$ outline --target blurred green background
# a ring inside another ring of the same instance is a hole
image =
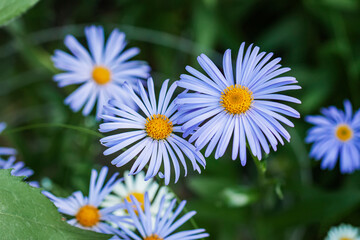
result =
[[[0,120],[8,122],[9,130],[1,140],[1,145],[12,146],[19,150],[19,158],[36,172],[32,179],[41,181],[45,188],[63,196],[79,189],[87,193],[91,168],[110,164],[110,159],[102,156],[103,147],[99,143],[99,137],[85,132],[57,127],[47,127],[35,125],[41,123],[53,123],[75,125],[97,131],[98,125],[93,116],[84,118],[80,113],[73,113],[62,102],[75,87],[58,88],[51,78],[55,72],[49,56],[57,49],[66,50],[62,40],[66,34],[72,34],[84,42],[83,26],[94,24],[104,25],[107,35],[116,27],[125,32],[130,46],[137,46],[142,50],[137,59],[146,60],[150,65],[158,90],[164,79],[177,80],[187,64],[199,69],[196,58],[200,53],[205,53],[219,65],[222,61],[222,54],[228,48],[233,49],[233,58],[242,42],[255,43],[264,51],[274,52],[276,57],[282,57],[282,64],[292,68],[290,74],[296,77],[303,90],[289,93],[304,102],[299,106],[292,106],[300,111],[301,115],[318,114],[320,108],[330,105],[341,107],[344,99],[350,99],[357,110],[360,106],[360,21],[359,0],[308,0],[298,1],[244,0],[238,1],[222,0],[175,0],[171,1],[91,0],[43,0],[20,18],[0,30]],[[196,222],[211,234],[210,239],[261,239],[272,240],[322,239],[331,226],[344,222],[360,227],[360,174],[340,175],[337,167],[334,171],[321,171],[318,162],[308,158],[309,145],[305,145],[303,140],[309,127],[302,119],[294,120],[295,128],[289,129],[292,140],[259,164],[254,164],[250,157],[246,166],[242,167],[239,160],[232,161],[229,154],[218,160],[212,156],[207,159],[207,167],[200,176],[194,172],[171,187],[181,198],[188,200],[188,209],[197,211]],[[130,167],[120,169],[112,168],[112,171],[122,171]]]

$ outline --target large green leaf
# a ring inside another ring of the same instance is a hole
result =
[[[91,231],[83,230],[72,226],[63,221],[55,206],[42,194],[40,189],[29,186],[28,184],[22,181],[22,177],[15,177],[10,175],[10,170],[0,170],[0,225],[1,239],[12,239],[49,239],[53,240],[62,239],[109,239],[111,236]]]
[[[7,23],[11,20],[19,16],[38,2],[40,0],[0,0],[0,26],[5,24]]]

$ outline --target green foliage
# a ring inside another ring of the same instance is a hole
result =
[[[224,178],[211,178],[200,176],[192,179],[189,186],[192,190],[201,196],[208,201],[212,202],[214,201],[219,203],[228,207],[243,207],[252,203],[258,200],[259,195],[255,188],[251,188],[240,186],[223,177]]]
[[[0,231],[2,234],[1,239],[7,239],[11,240],[16,239],[75,239],[109,239],[109,235],[102,234],[91,231],[84,230],[71,226],[64,221],[54,205],[42,194],[40,189],[29,186],[28,184],[22,181],[22,177],[15,177],[10,174],[11,170],[0,170],[0,207]]]
[[[8,23],[8,22],[24,13],[38,2],[40,0],[0,0],[0,26]]]

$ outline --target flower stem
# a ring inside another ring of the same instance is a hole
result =
[[[164,184],[164,180],[160,178],[157,175],[156,177],[161,186],[165,186],[166,187],[172,192],[176,199],[178,204],[180,204],[182,200],[178,197],[178,195],[174,192],[172,188],[169,187]],[[193,228],[195,229],[199,229],[198,225],[193,217],[191,219],[190,217],[190,222]],[[183,209],[185,213],[185,214],[189,212],[189,211],[185,205]],[[202,237],[201,240],[204,240]]]
[[[102,134],[95,131],[87,128],[70,125],[66,124],[58,123],[38,123],[40,124],[35,124],[29,125],[7,130],[7,129],[1,134],[10,134],[19,132],[32,129],[43,128],[62,128],[74,130],[79,132],[91,135],[102,138],[103,136]]]
[[[259,182],[260,184],[264,184],[266,181],[266,175],[265,177],[266,171],[266,163],[265,161],[266,157],[261,161],[255,156],[253,154],[249,146],[247,144],[247,148],[251,155],[254,163],[257,169]]]

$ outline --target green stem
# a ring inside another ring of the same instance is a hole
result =
[[[192,218],[194,217],[190,218],[190,222],[192,225],[194,229],[198,229],[199,228],[194,218]],[[171,188],[169,188],[171,191],[175,196],[177,200],[177,202],[179,205],[182,201]],[[189,211],[186,207],[185,205],[184,208],[184,212],[186,213],[190,212]]]
[[[178,196],[173,190],[173,189],[165,185],[163,179],[162,179],[157,176],[156,177],[161,186],[165,186],[166,187],[172,192],[176,199],[178,204],[180,204],[182,200],[178,197]],[[198,225],[193,217],[191,219],[190,217],[190,222],[194,229],[199,229]],[[183,209],[185,213],[185,214],[189,212],[189,211],[186,207],[185,205]],[[204,240],[203,237],[202,240]]]
[[[85,128],[71,125],[59,123],[42,123],[38,124],[28,125],[12,129],[6,130],[1,134],[10,134],[19,132],[32,129],[43,128],[54,128],[58,127],[59,128],[63,128],[73,130],[87,134],[102,138],[103,136],[102,134],[90,129]]]
[[[260,161],[257,157],[253,155],[251,150],[249,146],[247,144],[247,148],[251,155],[254,163],[257,169],[259,182],[260,184],[264,184],[266,179],[266,175],[265,177],[266,171],[266,167],[265,163]],[[264,159],[261,161],[265,161],[265,156]]]

